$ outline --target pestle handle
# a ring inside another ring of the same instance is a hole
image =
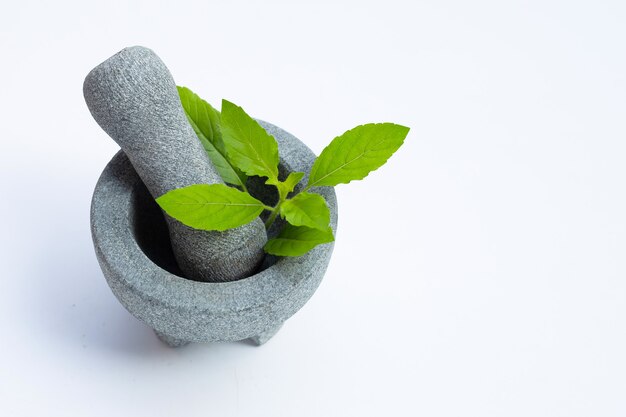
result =
[[[86,77],[83,88],[86,102],[95,120],[120,146],[129,158],[152,194],[155,198],[173,189],[193,184],[198,178],[210,183],[223,183],[219,175],[208,159],[206,153],[188,122],[180,101],[175,82],[166,66],[154,52],[144,47],[130,47],[122,50],[92,70]]]
[[[167,67],[153,51],[147,48],[136,46],[124,49],[94,68],[86,77],[83,87],[84,96],[88,107],[95,120],[122,149],[154,198],[158,197],[171,190],[198,183],[215,184],[223,182],[186,118],[174,81]],[[264,227],[260,219],[241,227],[223,232],[211,232],[192,229],[166,215],[173,249],[180,267],[189,278],[205,281],[229,281],[242,278],[253,274],[263,258],[263,247],[267,239]]]

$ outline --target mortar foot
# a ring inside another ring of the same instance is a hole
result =
[[[279,331],[282,326],[282,322],[280,325],[274,328],[265,331],[248,339],[249,340],[256,346],[260,346],[265,343],[270,339]]]
[[[170,347],[174,348],[181,347],[188,344],[190,342],[184,340],[175,338],[155,330],[154,332],[159,339],[161,341]]]

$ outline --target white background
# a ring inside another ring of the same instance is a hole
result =
[[[203,2],[37,2],[1,0],[0,7],[0,357],[0,416],[626,416],[626,200],[624,192],[626,145],[626,3],[619,1],[429,1]],[[243,106],[250,114],[277,124],[299,137],[317,153],[335,136],[358,124],[388,120],[412,127],[405,144],[385,166],[362,182],[338,187],[341,222],[333,260],[319,290],[270,342],[259,348],[241,343],[194,345],[173,351],[161,344],[148,328],[127,313],[110,292],[96,262],[89,232],[89,198],[100,172],[118,147],[92,120],[82,98],[82,81],[90,69],[123,47],[138,44],[153,48],[169,66],[177,82],[190,87],[217,106],[222,96]]]

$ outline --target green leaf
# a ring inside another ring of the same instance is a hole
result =
[[[208,103],[188,88],[177,86],[183,108],[187,116],[189,122],[206,151],[213,164],[224,181],[230,184],[244,187],[247,178],[241,171],[234,167],[228,159],[223,142],[220,126],[220,113],[216,110]]]
[[[268,179],[265,184],[274,185],[279,189],[280,195],[286,197],[289,193],[293,191],[297,184],[301,181],[305,174],[302,172],[293,172],[288,175],[284,182],[277,179]]]
[[[305,174],[304,172],[291,172],[283,183],[285,185],[285,189],[288,193],[294,190],[295,186],[301,181]]]
[[[334,186],[341,183],[347,183],[365,178],[368,174],[383,165],[389,158],[402,144],[409,131],[408,127],[390,123],[381,123],[377,124],[368,124],[355,127],[336,138],[324,149],[314,163],[309,178],[308,187],[319,186]]]
[[[322,195],[305,192],[301,192],[291,199],[286,200],[280,207],[280,215],[284,218],[291,224],[295,226],[305,226],[321,230],[325,230],[329,227],[330,219],[330,212]]]
[[[184,224],[195,229],[221,231],[237,227],[248,223],[255,219],[267,206],[247,193],[222,184],[196,184],[173,190],[155,199],[161,208],[169,215]]]
[[[256,175],[273,179],[277,179],[279,158],[278,153],[278,146],[276,140],[270,135],[240,107],[226,100],[222,100],[222,109],[221,120],[222,136],[227,153],[230,159],[237,167],[250,176]]]
[[[328,243],[334,241],[333,230],[329,227],[325,230],[321,230],[310,228],[303,226],[295,226],[287,224],[277,238],[270,239],[263,249],[268,253],[280,256],[299,256],[304,254],[316,246],[320,244]]]

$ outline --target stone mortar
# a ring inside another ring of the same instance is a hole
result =
[[[171,190],[194,184],[212,184],[223,183],[188,121],[181,104],[174,80],[166,66],[154,52],[145,47],[132,47],[124,49],[93,69],[86,77],[83,88],[85,100],[95,120],[121,147],[154,198],[158,197]],[[222,232],[195,230],[166,215],[173,250],[180,267],[188,277],[202,281],[227,281],[239,279],[257,271],[263,258],[263,250],[267,237],[263,223],[259,219],[238,228]]]
[[[171,346],[180,346],[190,342],[236,341],[247,339],[260,345],[273,336],[283,323],[303,306],[320,284],[329,262],[334,244],[320,245],[301,257],[265,257],[264,269],[253,275],[237,281],[225,282],[200,282],[184,278],[171,252],[164,217],[124,153],[120,150],[105,168],[95,188],[91,209],[91,230],[97,257],[105,277],[112,291],[128,311],[154,329],[160,339]],[[278,140],[279,147],[281,180],[294,171],[309,172],[315,158],[314,153],[295,137],[275,126],[260,121],[263,127]],[[336,233],[337,226],[337,203],[333,187],[318,187],[311,190],[324,196],[331,211],[331,226]],[[251,191],[264,200],[276,198],[263,186],[251,187]],[[306,183],[306,176],[296,190]]]

